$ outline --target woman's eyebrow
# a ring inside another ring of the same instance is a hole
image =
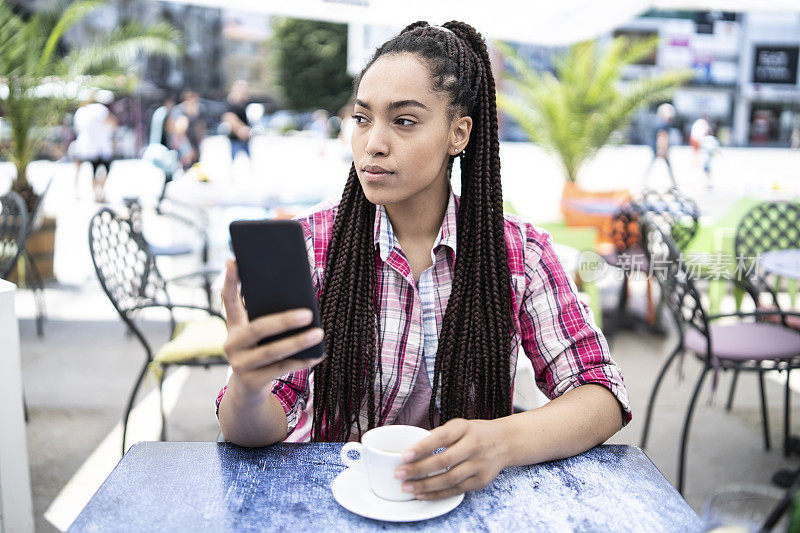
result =
[[[389,103],[388,107],[391,111],[399,108],[410,107],[418,107],[422,109],[429,110],[428,106],[427,106],[417,100],[410,99],[406,100],[402,100]],[[355,104],[364,108],[371,111],[370,105],[363,101],[356,98]]]

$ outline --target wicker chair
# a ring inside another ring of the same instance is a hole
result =
[[[686,351],[693,352],[704,365],[689,403],[682,432],[679,460],[678,490],[682,493],[685,482],[685,466],[690,424],[696,402],[706,376],[712,372],[715,387],[719,370],[753,371],[758,373],[761,397],[761,406],[765,449],[770,448],[767,406],[764,382],[764,371],[776,369],[788,371],[800,365],[800,334],[785,325],[785,317],[790,314],[780,310],[775,299],[775,309],[768,311],[741,312],[717,315],[707,315],[694,280],[687,270],[677,246],[670,236],[670,228],[655,217],[644,215],[641,220],[646,252],[653,266],[653,273],[662,289],[666,302],[679,328],[679,343],[663,365],[651,392],[641,442],[642,449],[646,446],[652,411],[660,384],[667,370],[677,355]],[[738,284],[757,302],[760,292],[746,279],[734,275],[730,280]],[[785,444],[789,439],[789,420],[790,412],[787,394],[784,415]],[[724,317],[753,318],[752,322],[743,320],[733,323],[711,322]],[[764,316],[779,316],[781,323],[763,321]]]
[[[22,197],[14,192],[10,192],[0,197],[0,278],[7,279],[17,263],[19,257],[23,252],[27,235],[28,221],[28,214]]]
[[[103,290],[132,334],[138,339],[145,351],[145,360],[131,393],[123,419],[123,434],[122,449],[124,454],[129,418],[138,391],[149,366],[156,364],[161,370],[159,378],[159,392],[162,392],[164,379],[168,367],[175,365],[199,366],[228,365],[221,348],[226,336],[223,318],[211,309],[196,306],[172,304],[167,294],[166,284],[155,263],[155,257],[133,222],[110,209],[104,207],[91,219],[89,231],[89,245],[95,270]],[[163,308],[169,312],[171,339],[156,352],[134,320],[134,313],[148,308]],[[207,313],[207,317],[179,324],[173,312],[176,308],[201,309]],[[160,404],[162,427],[161,439],[166,440],[166,424],[162,397]]]
[[[643,250],[639,220],[646,213],[659,217],[670,229],[670,234],[680,249],[684,249],[694,237],[698,228],[698,209],[696,203],[676,188],[663,192],[646,190],[636,199],[621,208],[612,221],[611,240],[615,247],[614,251],[603,256],[606,263],[622,270],[623,278],[617,305],[612,319],[606,322],[605,333],[610,336],[623,327],[630,325],[636,321],[627,311],[629,276],[635,272],[649,273],[651,269],[648,257]],[[652,329],[656,322],[658,312],[653,304],[650,281],[648,278],[647,292],[648,300],[648,315],[646,322]]]

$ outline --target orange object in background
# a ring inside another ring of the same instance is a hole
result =
[[[562,194],[561,207],[567,226],[589,226],[598,228],[596,245],[602,245],[611,243],[612,227],[612,219],[620,207],[631,200],[633,196],[626,190],[598,191],[588,191],[572,182],[566,182]]]

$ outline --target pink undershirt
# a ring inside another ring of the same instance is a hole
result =
[[[423,358],[420,367],[417,372],[417,376],[412,390],[409,395],[405,404],[398,414],[393,424],[400,425],[408,425],[415,426],[430,430],[429,417],[429,407],[432,391],[425,367],[425,362]],[[434,414],[434,423],[438,426],[439,416],[438,409]]]

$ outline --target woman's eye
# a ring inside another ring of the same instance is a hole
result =
[[[398,118],[396,121],[399,125],[404,126],[410,126],[416,124],[416,122],[410,119],[402,118]]]
[[[362,123],[366,121],[366,118],[362,116],[353,114],[355,115],[351,115],[351,118],[358,124]]]

